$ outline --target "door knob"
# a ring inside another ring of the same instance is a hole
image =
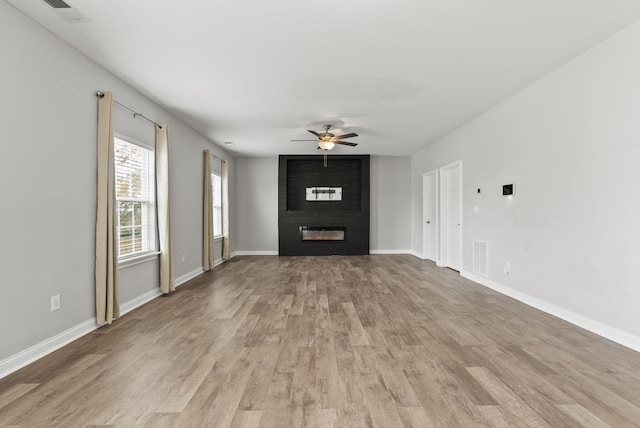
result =
[[[430,221],[426,221],[427,225],[428,224],[432,223]]]

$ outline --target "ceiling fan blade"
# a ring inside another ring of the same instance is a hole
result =
[[[315,139],[313,140],[289,140],[292,142],[307,142],[311,141],[316,142],[318,141]]]
[[[309,132],[318,137],[322,136],[321,135],[315,131],[311,130],[306,130]]]
[[[358,145],[357,143],[341,141],[335,141],[335,144],[346,145],[346,146],[350,146],[354,147]]]
[[[344,135],[333,137],[336,139],[342,139],[356,137],[359,135],[356,133],[349,133]]]

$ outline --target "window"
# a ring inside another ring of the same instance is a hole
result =
[[[144,254],[156,250],[155,213],[154,153],[151,149],[116,137],[114,142],[116,201],[116,214],[118,255],[120,260]]]
[[[221,176],[216,173],[211,173],[212,189],[212,194],[213,216],[213,236],[216,238],[222,236],[222,191]]]

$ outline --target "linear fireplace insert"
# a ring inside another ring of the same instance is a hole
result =
[[[301,241],[309,242],[318,241],[346,241],[346,227],[313,226],[299,226]]]

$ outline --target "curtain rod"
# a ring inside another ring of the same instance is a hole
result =
[[[218,159],[223,162],[227,162],[226,160],[221,158],[216,155],[214,155],[209,152],[209,153],[214,159]],[[210,150],[204,150],[203,153],[205,153]]]
[[[112,101],[122,107],[132,112],[134,118],[139,117],[140,117],[157,126],[161,129],[162,129],[162,125],[159,124],[143,115],[143,114],[139,113],[132,109],[120,103],[114,99]],[[105,94],[101,91],[97,91],[96,94],[99,98],[103,98]]]

